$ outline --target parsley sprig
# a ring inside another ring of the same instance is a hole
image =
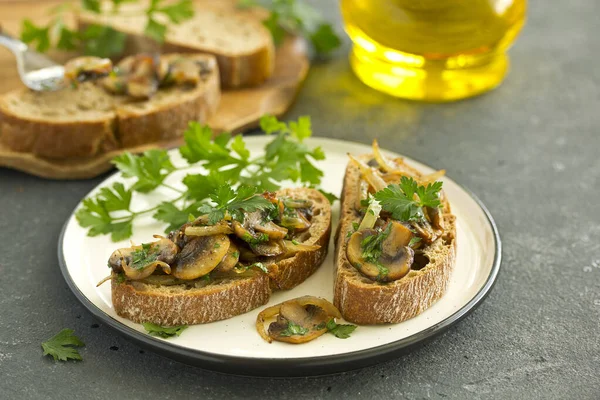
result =
[[[328,332],[341,339],[345,339],[350,337],[350,335],[357,327],[356,325],[348,324],[337,324],[334,319],[330,319],[326,325]]]
[[[269,10],[269,17],[262,22],[271,33],[275,44],[281,43],[285,36],[286,32],[302,35],[309,40],[317,54],[323,56],[328,54],[340,46],[341,40],[334,31],[331,24],[325,22],[318,11],[314,9],[304,1],[298,0],[238,0],[239,7],[252,7],[259,6]]]
[[[199,208],[200,213],[208,215],[209,220],[209,224],[215,224],[219,221],[225,218],[227,213],[235,220],[243,222],[244,212],[250,213],[259,210],[268,210],[276,207],[265,198],[257,193],[256,187],[241,185],[236,192],[230,185],[224,184],[217,189],[217,191],[209,195],[210,198],[216,205],[205,204]]]
[[[108,57],[122,53],[124,48],[126,35],[108,26],[97,24],[91,24],[81,31],[70,29],[65,22],[72,13],[76,11],[73,3],[64,3],[50,10],[51,20],[45,25],[37,25],[27,18],[22,21],[21,38],[24,42],[35,46],[37,51],[44,52],[52,48],[69,51],[81,49],[84,54],[102,57]],[[166,25],[158,21],[157,16],[163,14],[170,23],[179,23],[190,18],[195,14],[191,0],[180,0],[174,3],[165,4],[166,0],[151,0],[147,8],[141,13],[147,15],[148,20],[144,31],[146,35],[159,43],[163,41],[168,29]],[[112,6],[110,10],[103,8],[101,0],[80,0],[80,7],[84,10],[97,14],[118,13],[121,4],[135,2],[139,0],[111,0]]]
[[[303,336],[309,332],[309,329],[303,327],[291,321],[288,321],[288,324],[285,330],[281,331],[279,335],[285,337],[287,337],[297,335]]]
[[[127,186],[119,182],[101,189],[96,195],[85,199],[76,213],[77,220],[81,226],[88,229],[88,235],[93,236],[110,234],[113,242],[131,238],[133,221],[145,215],[150,215],[156,220],[167,223],[166,232],[177,228],[187,222],[190,214],[197,216],[202,214],[201,210],[213,215],[213,222],[224,213],[236,214],[241,200],[244,207],[263,207],[265,203],[253,194],[268,190],[273,191],[279,189],[284,181],[310,186],[318,186],[324,173],[313,163],[326,157],[321,147],[309,148],[303,141],[312,135],[310,117],[302,117],[287,124],[269,116],[261,118],[261,129],[274,137],[265,147],[265,155],[252,157],[241,135],[233,137],[228,132],[215,136],[209,127],[192,122],[184,135],[184,144],[178,151],[187,163],[176,163],[165,150],[149,150],[140,155],[126,153],[111,160],[129,181]],[[158,190],[167,191],[166,200],[143,209],[134,209],[133,204],[152,201],[143,198]],[[192,166],[201,166],[205,172],[186,174],[178,187],[167,183],[166,179],[176,173],[184,172]],[[236,194],[231,194],[239,188]]]
[[[426,186],[420,185],[413,179],[403,176],[399,184],[393,184],[382,190],[375,193],[374,198],[379,201],[383,209],[391,214],[393,219],[404,221],[413,221],[424,219],[423,207],[427,207],[436,208],[441,206],[439,195],[442,185],[442,181],[437,181]]]
[[[81,347],[85,345],[83,341],[74,335],[74,331],[70,329],[63,329],[57,334],[41,344],[45,355],[49,355],[53,357],[55,361],[67,361],[68,359],[77,360],[83,360],[76,347]]]

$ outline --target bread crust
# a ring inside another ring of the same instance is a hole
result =
[[[128,280],[119,284],[115,275],[111,280],[112,298],[113,306],[118,315],[138,323],[150,322],[165,326],[208,323],[240,315],[267,303],[273,290],[291,289],[303,282],[321,265],[326,255],[331,231],[331,211],[328,200],[317,190],[304,188],[284,189],[277,192],[277,196],[291,196],[310,199],[314,202],[311,236],[302,243],[311,244],[320,244],[321,248],[312,252],[301,252],[290,258],[276,261],[268,264],[269,274],[251,270],[252,276],[243,279],[221,282],[196,289],[184,290],[181,285],[161,287]]]
[[[127,103],[123,96],[114,96],[114,103],[112,111],[106,111],[103,116],[95,119],[79,120],[76,115],[71,119],[59,120],[45,119],[41,116],[17,115],[6,103],[12,98],[26,93],[29,89],[18,89],[0,98],[0,143],[14,151],[31,153],[36,156],[57,159],[80,157],[89,157],[121,147],[134,147],[149,143],[170,140],[182,136],[190,121],[206,122],[216,111],[220,98],[219,74],[215,58],[209,55],[195,55],[196,58],[205,59],[212,72],[192,90],[179,87],[161,89],[155,97],[141,102]],[[169,97],[168,101],[160,103],[155,99],[160,96]],[[165,57],[177,57],[179,54],[170,54]]]
[[[118,283],[116,277],[111,279],[112,302],[116,313],[120,316],[131,320],[137,323],[150,322],[164,326],[202,324],[230,318],[247,312],[267,303],[271,293],[268,276],[262,273],[256,273],[251,277],[233,281],[232,283],[208,286],[201,289],[193,289],[171,293],[158,290],[154,287],[129,281]]]
[[[341,203],[340,221],[336,235],[335,262],[334,305],[339,309],[345,319],[354,323],[364,325],[390,323],[398,323],[417,316],[438,301],[446,291],[449,279],[455,263],[456,251],[456,225],[455,216],[450,213],[450,205],[445,201],[443,213],[446,228],[443,235],[424,249],[424,254],[429,260],[428,264],[420,270],[411,270],[408,275],[396,281],[388,283],[377,283],[365,277],[351,265],[346,256],[347,242],[346,237],[354,222],[360,222],[360,216],[354,207],[360,181],[360,172],[355,165],[349,163],[345,175]],[[409,169],[412,176],[419,177],[420,173],[413,169]]]

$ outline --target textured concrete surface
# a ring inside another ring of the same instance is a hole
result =
[[[486,96],[453,104],[427,105],[394,100],[366,88],[351,75],[343,51],[332,62],[314,66],[290,118],[309,113],[317,135],[366,142],[378,136],[386,147],[447,170],[452,177],[478,194],[495,217],[504,241],[504,260],[499,280],[491,294],[478,310],[438,339],[400,359],[358,371],[328,377],[274,380],[227,376],[183,365],[144,351],[95,320],[77,301],[60,275],[56,258],[56,243],[61,226],[81,197],[101,179],[72,182],[46,181],[0,168],[0,399],[211,398],[316,398],[591,399],[600,399],[600,215],[597,206],[600,195],[600,172],[598,127],[600,123],[600,90],[598,4],[595,0],[575,0],[571,2],[538,2],[531,5],[529,23],[512,52],[512,72],[502,86]],[[39,343],[64,327],[71,327],[86,341],[82,363],[56,363],[42,356]],[[319,4],[331,18],[337,18],[336,2],[329,0]]]

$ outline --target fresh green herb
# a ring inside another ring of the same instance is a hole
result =
[[[55,361],[67,361],[68,359],[77,360],[82,360],[81,356],[75,347],[81,347],[85,345],[78,337],[74,335],[74,331],[70,329],[63,329],[57,334],[41,344],[44,352],[44,356],[49,355],[53,357]]]
[[[379,262],[382,252],[382,247],[384,240],[390,235],[392,224],[389,224],[385,230],[378,229],[377,234],[370,235],[363,239],[361,243],[362,255],[363,259],[377,266],[379,270],[379,276],[384,276],[388,274],[388,269]]]
[[[152,245],[149,243],[143,244],[141,249],[137,249],[131,253],[132,260],[130,266],[135,269],[142,269],[148,265],[156,261],[158,256],[158,254],[152,250]]]
[[[289,336],[300,335],[300,336],[304,335],[309,332],[309,329],[303,327],[294,323],[295,322],[289,321],[288,320],[288,324],[287,328],[280,333],[280,336],[289,337]]]
[[[121,284],[125,282],[126,281],[126,277],[124,273],[118,273],[116,277],[116,280],[118,284]]]
[[[238,258],[240,254],[239,251],[235,251],[232,253],[232,257],[237,258]]]
[[[167,339],[176,336],[180,336],[183,331],[189,326],[185,325],[176,326],[168,327],[164,327],[156,324],[150,323],[142,323],[143,327],[144,327],[148,334],[159,337]]]
[[[338,338],[343,339],[350,337],[350,335],[357,327],[356,325],[346,324],[337,324],[334,319],[330,319],[326,325],[328,332],[334,335]]]
[[[248,265],[244,266],[239,264],[236,267],[237,272],[240,273],[247,271],[247,270],[252,268],[256,268],[260,270],[266,274],[270,273],[269,272],[268,268],[263,263],[259,262],[255,262],[255,263]]]
[[[251,7],[260,6],[270,11],[268,18],[262,22],[271,33],[276,44],[280,44],[284,39],[286,32],[301,35],[308,39],[311,43],[315,51],[318,55],[326,55],[340,46],[341,40],[333,30],[332,26],[324,21],[319,12],[303,1],[289,0],[241,0],[237,3],[242,7]]]
[[[336,201],[339,200],[339,197],[332,193],[331,193],[319,188],[317,188],[318,191],[325,196],[330,203],[331,204],[332,204]]]
[[[219,243],[215,243],[214,246],[214,248],[220,248],[220,244]]]
[[[352,222],[352,229],[350,229],[347,233],[346,237],[348,238],[352,236],[358,229],[360,225],[358,222]]]
[[[377,192],[373,197],[381,203],[383,210],[392,214],[393,219],[404,221],[422,220],[424,216],[422,207],[430,207],[434,208],[442,206],[439,197],[439,193],[442,187],[442,182],[438,181],[426,186],[418,185],[414,179],[403,176],[399,184],[393,184],[382,190]],[[419,199],[414,199],[416,194]]]
[[[294,239],[291,241],[293,245],[299,245],[299,242],[296,240]]]
[[[409,242],[409,245],[407,246],[411,247],[422,240],[422,238],[417,236],[413,236]]]
[[[211,280],[210,275],[211,274],[208,274],[204,275],[200,278],[208,282]]]
[[[29,19],[22,20],[21,39],[26,43],[34,45],[37,51],[44,52],[53,47],[62,50],[73,50],[82,49],[84,54],[102,57],[108,57],[121,54],[124,48],[126,35],[105,25],[91,24],[81,31],[72,30],[67,27],[65,22],[73,12],[76,12],[76,7],[70,3],[65,3],[51,9],[51,18],[47,25],[36,25]],[[183,0],[173,3],[163,4],[166,0],[151,0],[146,9],[140,9],[140,14],[146,15],[148,19],[145,29],[145,35],[158,42],[162,42],[168,30],[168,26],[158,21],[166,19],[170,23],[177,24],[192,17],[194,12],[191,0]],[[139,0],[112,0],[112,9],[103,8],[100,0],[80,0],[80,7],[84,10],[97,14],[118,13],[120,4],[127,2],[135,2]]]
[[[235,221],[243,222],[244,216],[244,212],[248,213],[256,211],[268,211],[275,206],[264,197],[256,193],[258,188],[242,185],[235,192],[229,184],[223,184],[214,192],[209,195],[210,199],[217,205],[213,206],[206,204],[199,208],[200,213],[208,215],[210,225],[215,224],[225,218],[227,212]]]
[[[165,150],[150,150],[138,156],[126,153],[115,158],[112,162],[130,181],[127,187],[121,183],[115,183],[111,188],[103,188],[95,195],[86,199],[76,213],[76,217],[81,227],[88,228],[88,236],[110,234],[113,241],[119,241],[132,236],[132,222],[140,216],[151,214],[154,219],[167,223],[166,233],[189,221],[190,215],[212,214],[214,222],[226,212],[239,219],[243,211],[264,207],[270,214],[276,211],[265,205],[266,200],[255,194],[265,190],[278,190],[282,181],[291,181],[309,186],[320,184],[323,172],[314,165],[314,161],[324,159],[325,155],[319,147],[312,149],[302,142],[312,134],[310,118],[302,117],[287,124],[269,116],[261,118],[262,130],[275,136],[265,147],[265,154],[252,158],[241,135],[233,137],[227,133],[216,136],[210,128],[192,122],[184,134],[185,143],[179,150],[187,164],[176,165]],[[132,197],[152,193],[158,189],[166,189],[176,195],[156,205],[140,210],[131,210]],[[183,185],[177,186],[166,183],[173,173],[189,169],[193,164],[201,167],[207,172],[187,175],[182,180]]]

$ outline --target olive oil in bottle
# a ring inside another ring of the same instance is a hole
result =
[[[401,98],[430,101],[449,101],[469,97],[489,90],[499,85],[507,72],[508,62],[506,51],[523,26],[526,8],[526,0],[340,0],[346,30],[353,42],[353,49],[350,56],[351,66],[358,77],[366,84],[376,89]]]

